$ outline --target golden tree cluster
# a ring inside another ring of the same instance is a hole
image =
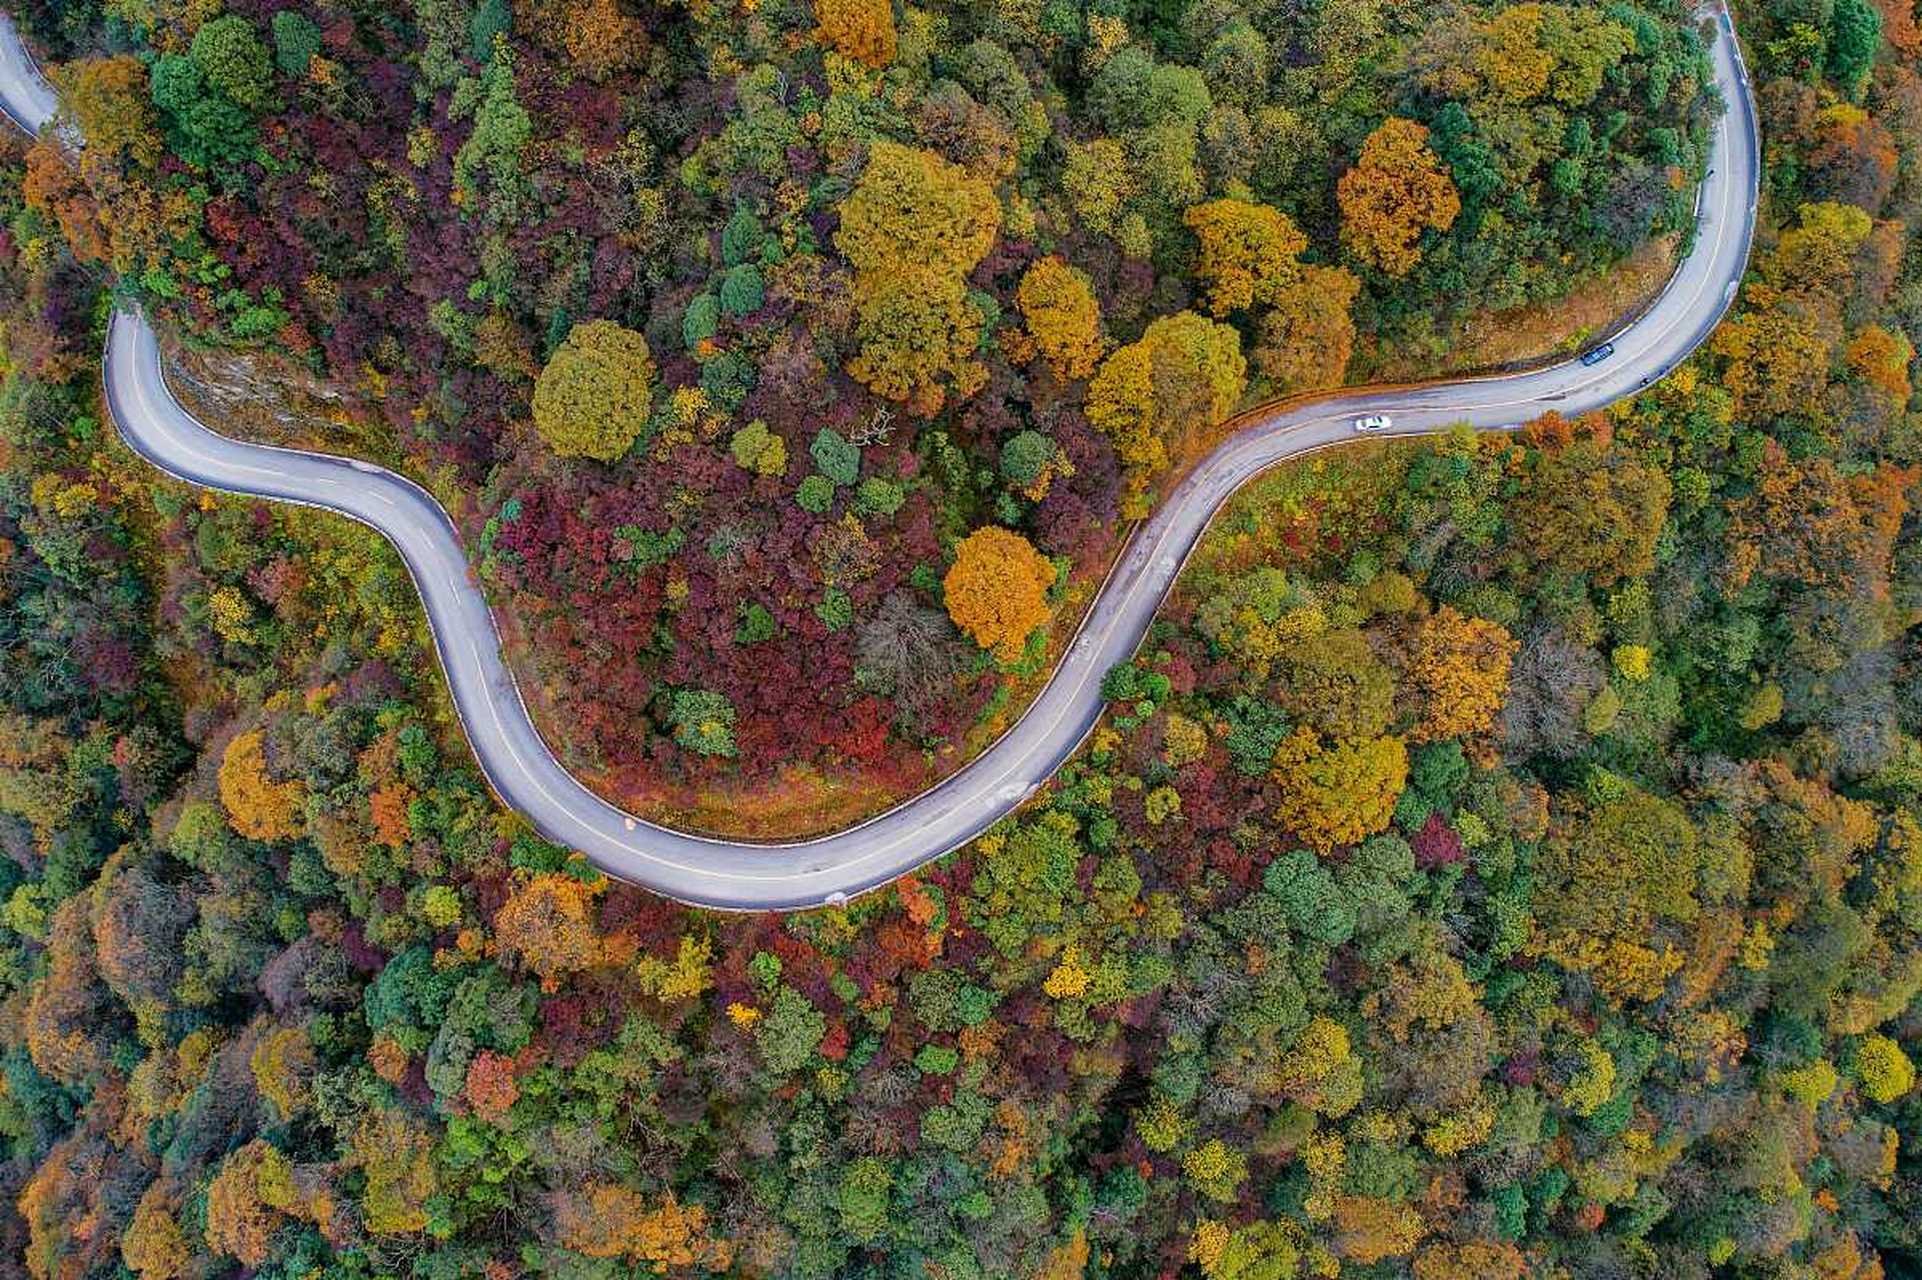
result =
[[[1086,274],[1070,266],[1056,255],[1037,260],[1027,269],[1017,289],[1016,302],[1038,350],[1060,378],[1081,379],[1092,373],[1103,351],[1100,305]]]
[[[1283,741],[1273,757],[1271,776],[1282,794],[1275,818],[1311,847],[1324,854],[1387,828],[1408,776],[1408,755],[1402,739],[1393,736],[1326,742],[1311,728],[1301,727]]]
[[[822,39],[842,54],[873,69],[884,68],[894,60],[897,42],[897,32],[890,0],[815,0],[815,13]]]
[[[1311,390],[1340,383],[1354,348],[1355,334],[1350,308],[1361,287],[1358,279],[1346,269],[1303,264],[1297,260],[1309,241],[1287,215],[1271,207],[1225,197],[1189,208],[1183,218],[1199,243],[1195,274],[1206,285],[1209,311],[1218,318],[1240,311],[1260,310],[1259,341],[1252,356],[1256,366],[1277,393]]]
[[[593,320],[575,326],[540,373],[531,403],[535,426],[557,455],[610,462],[625,454],[648,421],[655,366],[644,336],[609,320]]]
[[[1499,623],[1463,614],[1445,604],[1418,627],[1410,673],[1425,702],[1424,716],[1410,736],[1416,742],[1471,736],[1489,731],[1500,712],[1517,643]]]
[[[992,247],[1000,222],[1000,208],[989,185],[931,152],[879,140],[871,145],[866,170],[841,209],[836,246],[853,266],[859,350],[848,366],[849,373],[876,394],[905,404],[929,417],[951,399],[965,399],[986,383],[986,369],[974,358],[984,319],[968,298],[965,279]]]

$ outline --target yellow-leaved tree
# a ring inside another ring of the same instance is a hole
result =
[[[1571,971],[1587,972],[1603,994],[1614,1001],[1655,1000],[1684,959],[1687,929],[1702,913],[1703,872],[1713,848],[1705,844],[1686,810],[1674,801],[1617,780],[1603,803],[1570,802],[1559,813],[1536,861],[1536,929],[1528,948]]]
[[[961,277],[921,268],[865,275],[856,283],[858,352],[846,365],[849,373],[876,394],[902,403],[925,416],[933,416],[949,399],[962,400],[977,392],[987,379],[986,368],[973,357],[979,345],[983,315],[970,303]]]
[[[1103,363],[1089,384],[1085,410],[1091,423],[1111,439],[1128,473],[1130,514],[1141,514],[1142,495],[1149,481],[1236,407],[1246,386],[1246,362],[1241,353],[1239,334],[1231,327],[1186,310],[1152,322],[1139,341],[1117,349]]]
[[[1428,129],[1413,121],[1391,116],[1369,135],[1356,162],[1337,182],[1337,197],[1342,216],[1341,239],[1358,260],[1396,278],[1404,275],[1420,260],[1419,238],[1425,229],[1447,230],[1462,210],[1459,193],[1440,160],[1427,145]]]
[[[1744,290],[1745,309],[1715,331],[1710,349],[1725,360],[1721,384],[1734,396],[1737,413],[1760,417],[1794,412],[1816,400],[1826,386],[1834,352],[1845,334],[1843,300],[1856,271],[1853,264],[1875,227],[1868,214],[1854,206],[1825,202],[1800,206],[1797,226],[1783,231],[1773,251],[1757,261],[1755,274]]]
[[[185,1273],[193,1255],[185,1234],[180,1228],[177,1220],[179,1188],[168,1179],[162,1178],[150,1183],[140,1199],[121,1240],[121,1256],[127,1267],[145,1280],[174,1280]]]
[[[1017,291],[1016,301],[1035,345],[1060,377],[1079,380],[1091,374],[1102,353],[1100,305],[1086,275],[1054,255],[1033,262],[1024,274]]]
[[[859,350],[847,365],[849,373],[876,394],[903,403],[920,415],[931,416],[952,399],[966,399],[986,382],[986,370],[973,358],[985,317],[968,299],[965,278],[991,248],[999,227],[1000,208],[990,187],[934,153],[889,142],[874,142],[860,180],[842,206],[835,245],[854,267]]]
[[[1208,307],[1216,318],[1260,304],[1273,304],[1282,290],[1299,276],[1298,256],[1309,242],[1287,215],[1269,206],[1226,197],[1189,207],[1183,219],[1196,236],[1200,247],[1195,273],[1208,288]]]
[[[655,366],[644,336],[608,320],[595,320],[576,325],[539,374],[532,402],[534,425],[557,455],[611,461],[625,454],[648,421]]]
[[[996,526],[978,528],[958,545],[955,561],[944,579],[945,604],[952,620],[982,647],[1009,661],[1018,657],[1028,636],[1049,617],[1046,592],[1056,578],[1055,566],[1018,533]]]
[[[426,1206],[437,1190],[431,1134],[398,1108],[380,1108],[362,1118],[351,1137],[351,1164],[365,1176],[361,1199],[361,1223],[368,1232],[377,1235],[411,1235],[426,1230],[429,1221]]]
[[[866,169],[840,210],[840,226],[835,237],[836,246],[860,274],[922,267],[959,277],[975,268],[992,245],[999,226],[1000,210],[990,187],[934,153],[879,140],[871,145]]]
[[[1325,853],[1387,828],[1408,776],[1408,756],[1402,740],[1393,736],[1325,743],[1313,729],[1302,726],[1281,743],[1272,760],[1272,778],[1282,794],[1275,818],[1315,850]]]
[[[1418,742],[1460,737],[1484,732],[1492,727],[1506,691],[1511,661],[1519,645],[1497,622],[1462,614],[1445,604],[1418,627],[1410,672],[1425,701],[1424,717],[1410,736]]]

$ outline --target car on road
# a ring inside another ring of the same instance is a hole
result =
[[[1354,422],[1354,429],[1358,432],[1375,432],[1387,430],[1392,426],[1392,420],[1386,415],[1374,414],[1357,418]]]
[[[1580,362],[1584,367],[1591,367],[1606,360],[1614,354],[1614,347],[1612,342],[1606,342],[1581,355]]]

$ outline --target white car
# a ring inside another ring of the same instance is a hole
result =
[[[1354,422],[1354,429],[1358,432],[1376,432],[1388,430],[1392,425],[1391,419],[1385,415],[1375,414],[1357,418]]]

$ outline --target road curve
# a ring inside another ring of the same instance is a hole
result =
[[[882,815],[827,837],[777,844],[740,843],[669,830],[629,815],[587,790],[561,766],[535,729],[503,656],[494,617],[470,577],[466,552],[448,515],[426,491],[401,476],[364,462],[237,441],[212,432],[182,408],[166,387],[156,335],[142,314],[124,309],[111,319],[103,375],[107,405],[126,443],[158,469],[212,489],[333,509],[375,528],[396,546],[420,591],[456,708],[480,765],[496,792],[550,840],[578,850],[609,874],[689,904],[722,910],[784,910],[843,903],[967,842],[1031,795],[1076,750],[1101,715],[1100,680],[1109,667],[1130,657],[1214,513],[1238,487],[1269,466],[1353,439],[1352,419],[1368,413],[1392,414],[1396,435],[1427,434],[1464,422],[1483,429],[1510,429],[1549,410],[1576,416],[1630,395],[1682,362],[1707,336],[1730,306],[1744,272],[1755,222],[1761,148],[1753,102],[1730,20],[1716,8],[1712,66],[1728,112],[1714,127],[1709,173],[1699,193],[1695,244],[1651,309],[1614,338],[1615,356],[1591,369],[1572,361],[1531,372],[1394,390],[1360,389],[1254,416],[1182,480],[1135,532],[1053,676],[1022,718],[987,751],[945,781]],[[0,102],[14,121],[37,132],[52,118],[56,101],[4,16],[0,21]]]
[[[43,75],[20,39],[9,15],[0,14],[0,109],[13,124],[32,136],[51,120],[58,107],[57,93]]]

